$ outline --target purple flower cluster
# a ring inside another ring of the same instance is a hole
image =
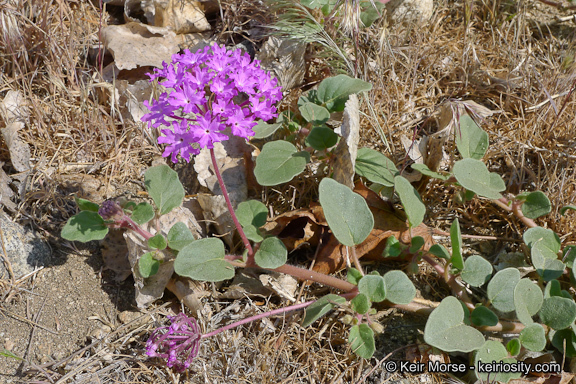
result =
[[[146,352],[148,356],[167,359],[167,367],[173,367],[178,371],[183,371],[189,368],[192,360],[198,353],[201,334],[199,327],[195,319],[187,316],[183,312],[177,315],[168,317],[172,323],[169,327],[163,327],[157,328],[146,342]]]
[[[214,45],[192,53],[186,49],[183,54],[173,55],[171,64],[163,63],[163,69],[156,68],[150,76],[152,81],[156,79],[163,79],[160,84],[168,90],[151,103],[143,102],[150,112],[142,117],[142,121],[147,122],[153,127],[168,126],[161,130],[162,136],[157,139],[160,144],[167,144],[163,156],[171,156],[171,160],[176,164],[178,154],[189,162],[190,156],[198,154],[201,148],[213,148],[215,142],[219,142],[230,139],[225,130],[230,129],[231,134],[248,139],[255,134],[252,129],[257,124],[256,119],[268,120],[277,116],[274,104],[281,99],[282,94],[276,80],[261,68],[257,60],[252,61],[249,55],[240,50],[230,51],[223,46]]]

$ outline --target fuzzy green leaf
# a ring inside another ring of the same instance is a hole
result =
[[[195,239],[190,229],[182,222],[176,222],[170,229],[167,236],[167,239],[169,247],[174,250],[179,251],[186,246],[196,240]]]
[[[464,263],[464,267],[462,271],[461,276],[464,281],[472,286],[476,287],[480,287],[489,280],[493,270],[492,264],[482,257],[478,255],[474,255],[467,258]]]
[[[476,326],[494,326],[498,324],[499,320],[497,315],[492,311],[486,307],[482,306],[478,306],[472,311],[471,316],[471,322]]]
[[[374,226],[374,218],[364,198],[347,187],[330,178],[325,178],[320,182],[319,191],[319,199],[327,222],[335,237],[343,244],[349,246],[354,246],[361,243],[368,237]]]
[[[394,187],[394,177],[400,174],[394,163],[383,154],[375,150],[368,148],[360,148],[358,151],[355,166],[355,170],[358,175],[364,177],[373,183],[377,183],[387,187]]]
[[[360,293],[354,297],[351,301],[351,306],[352,310],[353,310],[359,314],[366,314],[369,310],[371,306],[370,300],[368,298],[365,294],[361,293]]]
[[[424,164],[415,163],[417,164],[411,164],[411,168],[423,174],[423,175],[442,180],[447,180],[449,177],[433,171],[428,168],[429,167]]]
[[[255,134],[253,138],[256,139],[263,139],[268,137],[275,133],[282,125],[281,123],[271,124],[269,124],[263,121],[259,121],[257,125],[252,128]]]
[[[449,260],[453,257],[451,255],[445,247],[439,244],[435,244],[430,247],[429,252],[435,256],[441,258],[448,260]]]
[[[493,340],[489,340],[475,352],[474,364],[476,368],[474,372],[479,379],[487,382],[491,381],[496,382],[501,382],[505,383],[512,379],[516,379],[521,376],[521,372],[499,372],[495,374],[493,373],[479,372],[478,368],[478,364],[481,360],[484,363],[491,363],[492,361],[501,362],[508,364],[517,364],[516,360],[508,357],[508,352],[504,346],[499,342]]]
[[[543,300],[539,315],[541,322],[556,330],[567,328],[576,320],[576,304],[572,299],[568,299],[563,297],[554,296]]]
[[[380,302],[386,300],[386,283],[383,277],[376,275],[365,275],[358,283],[358,289],[360,293],[364,293],[372,302]]]
[[[149,168],[144,174],[144,181],[145,187],[150,196],[153,200],[161,215],[163,215],[169,212],[173,209],[181,205],[185,196],[185,192],[176,172],[166,165],[159,165]]]
[[[406,178],[397,175],[394,179],[394,183],[395,189],[405,210],[409,222],[411,227],[416,227],[422,223],[426,212],[426,208],[417,191]]]
[[[464,264],[462,254],[462,240],[460,228],[458,219],[456,218],[453,222],[450,229],[450,236],[452,249],[452,253],[451,262],[454,268],[461,270],[464,269]]]
[[[135,222],[140,225],[144,224],[153,219],[155,215],[154,208],[149,204],[145,202],[137,204],[134,208],[132,212],[131,219]]]
[[[535,323],[530,325],[529,325],[522,330],[519,335],[519,339],[521,342],[523,347],[531,351],[537,352],[541,351],[545,348],[546,344],[546,340],[544,328],[539,324]]]
[[[75,201],[81,211],[85,211],[98,212],[100,206],[97,204],[85,199],[80,198],[75,196]]]
[[[476,193],[477,194],[492,199],[498,199],[503,196],[498,192],[505,191],[505,185],[500,176],[494,173],[490,173],[484,163],[479,160],[470,158],[466,158],[455,163],[453,167],[453,173],[458,182],[465,188]]]
[[[412,282],[404,272],[397,270],[393,270],[386,273],[383,277],[386,286],[385,295],[386,300],[396,304],[408,304],[416,297],[416,288]]]
[[[167,242],[165,238],[162,234],[158,234],[148,239],[148,246],[153,249],[164,250],[167,246]]]
[[[268,237],[262,241],[260,247],[253,257],[257,265],[262,268],[273,269],[278,268],[286,263],[287,259],[287,249],[281,240],[276,237]]]
[[[427,321],[424,332],[424,341],[432,346],[447,352],[471,352],[481,347],[485,341],[484,337],[480,331],[464,323],[465,312],[459,300],[452,296],[449,296],[442,300],[439,306],[433,310]]]
[[[278,140],[264,144],[260,154],[257,158],[254,174],[259,184],[266,186],[273,186],[290,181],[295,176],[299,174],[305,169],[306,165],[309,161],[310,155],[307,151],[298,152],[296,147],[292,144],[283,140]]]
[[[62,229],[61,234],[62,238],[71,241],[89,242],[95,240],[102,240],[107,234],[109,230],[101,216],[98,213],[90,211],[82,211],[71,217]]]
[[[142,255],[138,261],[138,266],[140,275],[144,278],[148,278],[156,274],[159,270],[160,262],[154,258],[154,252],[148,252]]]
[[[351,94],[356,94],[364,91],[368,91],[372,89],[372,84],[358,79],[352,78],[346,75],[337,75],[337,76],[324,79],[320,84],[317,91],[318,100],[331,112],[338,112],[344,110],[345,104]]]
[[[543,294],[540,287],[527,278],[522,278],[517,284],[514,290],[514,303],[517,316],[520,321],[525,325],[533,324],[532,316],[539,312],[543,302]]]
[[[302,324],[303,328],[308,326],[337,306],[337,304],[342,304],[346,303],[346,299],[338,295],[334,294],[328,294],[310,305],[306,309],[304,318]]]
[[[497,272],[492,278],[488,284],[487,289],[487,295],[493,306],[498,310],[502,312],[510,312],[515,310],[514,301],[514,289],[516,285],[520,280],[520,273],[518,269],[510,267]]]
[[[367,324],[363,323],[362,324],[356,325],[351,328],[349,336],[349,342],[351,346],[352,351],[359,357],[367,359],[371,358],[375,351],[375,346],[374,333],[372,329]]]
[[[387,239],[385,247],[382,254],[383,257],[398,257],[402,252],[404,248],[404,246],[392,235],[387,238]]]
[[[521,343],[519,339],[515,338],[509,341],[506,346],[507,351],[508,351],[511,356],[516,356],[520,353],[521,347]]]
[[[214,282],[234,278],[234,268],[224,259],[225,253],[224,245],[221,240],[214,238],[206,238],[194,241],[180,250],[174,262],[174,269],[177,274],[197,280]]]
[[[351,283],[352,284],[357,285],[360,280],[363,276],[361,272],[360,271],[352,267],[347,270],[347,281]]]
[[[463,158],[471,158],[479,160],[483,157],[488,147],[489,141],[488,134],[478,126],[474,120],[467,114],[460,115],[459,124],[460,129],[456,131],[455,135],[456,137],[456,145]]]
[[[266,224],[267,219],[268,215],[268,210],[266,206],[262,202],[255,200],[249,200],[239,203],[236,211],[236,215],[238,220],[243,227],[246,226],[252,225],[258,228]]]
[[[322,151],[332,147],[337,144],[339,136],[331,129],[325,126],[319,126],[313,128],[307,137],[305,143],[309,146],[318,151]]]
[[[524,202],[521,207],[521,209],[524,215],[525,216],[531,219],[535,219],[542,216],[546,215],[551,212],[551,203],[547,196],[543,192],[539,191],[535,191],[528,194],[525,198]]]
[[[302,116],[307,122],[310,122],[316,125],[322,124],[329,120],[330,116],[330,112],[325,108],[314,103],[310,102],[307,102],[299,105],[299,109]]]

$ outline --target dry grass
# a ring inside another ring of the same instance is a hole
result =
[[[427,135],[438,130],[434,117],[442,105],[453,99],[473,100],[497,112],[481,124],[490,135],[491,144],[485,158],[491,169],[503,175],[509,192],[543,190],[552,201],[553,212],[537,222],[556,231],[568,242],[576,242],[574,212],[560,217],[559,208],[574,203],[576,184],[575,97],[572,92],[576,86],[574,28],[570,21],[558,22],[554,17],[563,14],[536,1],[475,0],[468,18],[462,1],[438,1],[433,19],[423,27],[409,28],[398,26],[373,28],[359,36],[361,75],[375,86],[369,97],[373,113],[368,111],[364,121],[363,143],[382,150],[400,164],[406,156],[398,136]],[[157,150],[146,140],[140,126],[125,117],[117,100],[111,96],[111,86],[101,82],[94,60],[99,30],[105,23],[98,10],[88,1],[0,0],[0,98],[9,90],[21,90],[31,109],[30,122],[22,133],[32,150],[34,168],[29,189],[21,201],[17,215],[54,234],[74,210],[67,174],[94,175],[107,187],[112,186],[118,195],[131,188],[129,180],[137,180]],[[152,321],[126,345],[124,335],[108,342],[113,358],[94,355],[92,362],[68,377],[75,382],[134,382],[351,383],[370,370],[371,362],[355,359],[345,343],[346,328],[335,315],[323,320],[313,328],[302,329],[294,317],[278,318],[219,335],[213,341],[203,343],[200,354],[188,376],[180,376],[142,356],[144,336],[152,329]],[[524,226],[483,199],[461,207],[452,202],[453,188],[431,183],[424,196],[429,208],[428,224],[444,227],[458,214],[465,224],[463,232],[520,238]],[[302,178],[264,196],[279,212],[307,205],[315,187],[314,180]],[[215,313],[228,311],[229,315],[200,320],[205,330],[275,306],[269,303],[260,307],[251,302],[217,303],[209,300],[206,304]],[[244,25],[254,9],[246,1],[228,2],[221,30],[223,39],[239,37],[231,33],[237,24]],[[379,368],[371,378],[375,382],[388,378]],[[9,155],[4,145],[0,159],[9,164]],[[51,373],[62,378],[66,374],[62,368]],[[353,52],[353,44],[349,41],[342,51]],[[40,370],[34,379],[47,380]],[[243,11],[234,15],[232,5]],[[103,196],[111,194],[109,187],[104,189]],[[265,22],[268,15],[256,14]]]

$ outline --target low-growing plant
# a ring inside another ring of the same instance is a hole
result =
[[[248,322],[293,310],[307,309],[301,325],[308,326],[338,306],[347,306],[353,313],[348,341],[353,352],[361,358],[371,358],[375,351],[375,333],[383,330],[371,317],[375,312],[374,303],[383,303],[408,311],[422,310],[422,306],[414,303],[416,289],[407,274],[399,270],[364,273],[354,249],[368,237],[374,226],[374,217],[364,197],[330,177],[330,166],[339,137],[326,123],[333,113],[342,111],[350,95],[371,90],[371,84],[344,75],[328,78],[298,100],[298,113],[284,112],[274,125],[265,122],[276,116],[275,104],[282,96],[276,81],[245,54],[215,45],[194,53],[186,51],[150,76],[167,90],[146,106],[151,110],[143,119],[152,127],[161,129],[160,143],[166,145],[163,155],[176,163],[178,155],[188,161],[203,148],[210,152],[214,170],[231,216],[245,248],[242,255],[227,254],[225,244],[218,238],[195,239],[186,224],[178,223],[167,229],[167,236],[149,233],[142,226],[181,205],[184,198],[184,190],[175,171],[166,165],[152,167],[144,174],[144,185],[154,204],[107,200],[100,205],[76,198],[80,210],[62,229],[62,238],[81,242],[103,239],[110,228],[127,228],[146,240],[149,250],[138,259],[138,273],[145,278],[154,276],[164,262],[174,261],[174,273],[197,280],[216,282],[234,278],[235,268],[256,267],[288,274],[302,280],[316,281],[342,292],[254,316],[202,335],[196,321],[181,314],[171,319],[173,325],[156,330],[147,343],[147,354],[168,359],[168,365],[180,370],[187,369],[198,350],[200,340]],[[406,257],[414,265],[423,260],[431,265],[447,283],[453,294],[427,310],[430,314],[424,330],[424,342],[445,352],[473,352],[471,363],[494,360],[512,364],[522,349],[541,352],[549,342],[567,356],[576,356],[576,302],[567,287],[572,285],[576,268],[574,246],[563,246],[554,231],[537,226],[533,220],[550,212],[550,202],[542,192],[526,192],[516,196],[502,195],[507,186],[499,175],[490,171],[482,159],[488,147],[488,136],[469,115],[459,117],[458,129],[454,137],[461,159],[454,162],[449,172],[436,172],[421,164],[413,164],[412,168],[441,182],[459,185],[467,199],[477,198],[488,199],[520,218],[529,228],[523,235],[534,271],[525,275],[513,266],[495,271],[493,265],[481,255],[463,256],[460,226],[456,218],[450,228],[451,252],[439,243],[425,249],[422,237],[413,237],[410,244],[404,244],[393,237],[388,238],[383,256]],[[275,133],[284,138],[266,142],[256,160],[254,173],[260,185],[271,186],[288,182],[304,171],[311,159],[326,166],[319,186],[319,201],[330,229],[338,241],[346,247],[354,267],[348,267],[346,280],[286,264],[287,249],[278,237],[268,236],[261,230],[268,218],[268,207],[256,200],[241,202],[236,208],[232,206],[215,157],[214,144],[228,139],[232,135],[244,138],[269,138]],[[390,159],[374,149],[362,148],[357,153],[355,172],[375,188],[391,188],[404,208],[409,226],[414,229],[424,221],[426,208],[419,194]],[[485,338],[484,332],[496,331],[519,335],[505,345]],[[494,379],[506,381],[520,374],[499,373]],[[469,287],[477,288],[473,299],[469,294]]]

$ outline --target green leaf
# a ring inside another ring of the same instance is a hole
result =
[[[256,243],[261,243],[264,239],[264,238],[258,228],[252,225],[248,225],[243,227],[243,229],[244,233],[247,238],[248,239]]]
[[[361,272],[353,267],[352,267],[347,270],[347,281],[351,283],[352,284],[357,285],[359,281],[363,276]]]
[[[100,206],[97,204],[85,199],[80,198],[75,196],[75,201],[81,211],[99,212],[98,211]]]
[[[466,325],[464,321],[465,313],[463,308],[459,300],[452,296],[447,296],[440,304],[430,315],[427,321],[424,332],[424,341],[430,345],[446,352],[471,352],[481,347],[485,341],[484,337],[481,332],[470,326]]]
[[[451,255],[445,247],[439,244],[435,244],[430,247],[429,252],[430,253],[437,257],[442,258],[448,260],[449,260],[453,257]]]
[[[337,304],[342,304],[346,303],[346,299],[338,295],[334,294],[328,294],[310,305],[306,309],[304,318],[302,324],[303,328],[308,326],[337,306]]]
[[[376,303],[384,301],[386,298],[386,283],[383,277],[375,275],[365,275],[358,283],[358,289],[360,293],[364,293],[371,301]]]
[[[394,187],[394,177],[400,174],[394,163],[380,152],[369,148],[360,148],[358,151],[355,166],[355,170],[358,175],[364,177],[373,183],[377,183],[387,187]]]
[[[382,254],[383,257],[398,257],[402,252],[404,248],[404,246],[392,235],[387,238],[387,239],[385,247]]]
[[[545,288],[544,293],[544,298],[548,298],[554,296],[562,296],[560,282],[557,280],[553,280],[549,281]]]
[[[154,208],[149,204],[145,202],[141,202],[135,207],[132,212],[131,219],[135,222],[140,225],[144,224],[153,219],[155,215]]]
[[[299,109],[302,116],[307,122],[311,122],[315,125],[323,124],[330,119],[330,112],[325,108],[314,103],[310,102],[307,102],[299,105]]]
[[[561,213],[560,214],[564,216],[566,212],[566,211],[571,210],[576,210],[576,206],[574,205],[569,205],[562,207],[559,212]]]
[[[347,187],[329,178],[325,178],[320,182],[319,189],[319,199],[327,222],[335,237],[343,244],[349,246],[354,246],[361,243],[368,237],[374,226],[374,218],[364,198]]]
[[[524,203],[522,204],[521,209],[524,215],[525,216],[531,219],[535,219],[539,217],[543,216],[551,212],[551,202],[543,192],[539,191],[535,191],[528,194],[525,199]]]
[[[412,164],[411,167],[412,169],[417,171],[423,174],[424,175],[442,180],[448,180],[449,176],[443,175],[437,172],[432,171],[424,164],[420,164],[416,163],[418,164]]]
[[[573,300],[562,297],[555,296],[544,299],[542,306],[539,312],[539,315],[541,322],[556,330],[567,328],[576,320],[576,304]]]
[[[416,227],[422,223],[426,212],[426,208],[417,191],[410,183],[407,179],[401,176],[396,176],[394,179],[394,183],[395,189],[405,210],[409,222],[411,227]]]
[[[162,234],[156,234],[156,235],[150,238],[147,242],[149,247],[153,249],[164,250],[167,246],[167,242],[165,238]]]
[[[546,340],[544,328],[539,323],[535,323],[525,327],[519,334],[519,339],[521,342],[523,347],[531,351],[537,352],[541,351],[545,348],[546,344]]]
[[[399,270],[393,270],[386,273],[383,277],[386,286],[385,295],[386,300],[396,304],[408,304],[416,297],[416,288],[412,282],[405,273]]]
[[[519,339],[515,338],[509,341],[506,346],[507,351],[508,351],[511,356],[516,356],[520,353],[521,347],[521,343]]]
[[[478,160],[470,158],[466,158],[455,163],[453,167],[453,173],[458,182],[465,188],[474,192],[479,195],[492,199],[498,199],[503,196],[498,192],[505,191],[505,186],[500,176],[494,173],[490,173],[484,163]]]
[[[474,287],[480,287],[489,280],[493,270],[492,264],[482,257],[478,255],[474,255],[467,258],[464,263],[464,267],[461,274],[462,279],[467,283]]]
[[[369,310],[371,306],[371,302],[370,301],[366,295],[362,293],[360,293],[354,297],[351,301],[351,306],[352,310],[353,310],[359,314],[366,314]]]
[[[271,124],[269,124],[261,120],[260,120],[257,125],[252,128],[255,134],[253,138],[256,139],[263,139],[268,137],[275,133],[282,125],[281,123]]]
[[[178,174],[176,172],[166,165],[160,165],[149,168],[144,175],[144,181],[146,189],[156,205],[161,215],[163,215],[182,204],[185,194],[184,188],[178,178]]]
[[[159,270],[160,262],[154,258],[154,252],[148,252],[142,255],[138,261],[138,266],[140,275],[144,278],[148,278],[156,274]]]
[[[305,143],[306,145],[311,147],[318,151],[322,151],[327,149],[333,147],[338,141],[339,136],[331,129],[325,126],[321,126],[317,127],[314,127],[306,138]]]
[[[524,233],[523,238],[525,244],[532,248],[535,244],[540,243],[541,245],[541,251],[546,254],[542,255],[547,258],[554,259],[558,259],[558,253],[561,247],[561,242],[557,234],[551,230],[540,227],[534,227],[529,229]]]
[[[464,264],[461,249],[462,251],[462,240],[460,228],[458,219],[456,218],[453,222],[450,229],[450,235],[452,250],[452,257],[450,261],[452,263],[453,267],[460,270],[464,269]]]
[[[492,340],[488,340],[475,352],[474,363],[476,367],[474,371],[477,377],[484,382],[501,382],[505,383],[512,379],[516,379],[521,377],[521,372],[501,372],[495,373],[479,372],[478,367],[480,361],[484,363],[498,362],[502,362],[506,364],[517,364],[517,360],[508,357],[508,352],[504,346],[500,342]]]
[[[558,349],[563,356],[570,357],[576,357],[576,336],[571,328],[558,331],[550,331],[551,341],[553,346]]]
[[[488,284],[487,289],[487,295],[493,306],[493,307],[502,312],[511,312],[515,310],[514,301],[514,289],[516,285],[520,280],[520,273],[518,269],[510,267],[497,272],[492,278]]]
[[[489,141],[488,134],[478,126],[474,120],[467,114],[465,114],[460,116],[459,127],[460,125],[460,130],[455,133],[456,139],[456,145],[463,158],[471,158],[479,160],[483,157],[488,147]]]
[[[418,252],[422,247],[425,243],[425,241],[423,237],[419,236],[416,236],[411,239],[411,245],[409,251],[410,253],[414,254]]]
[[[264,186],[271,186],[276,185],[290,181],[295,176],[299,174],[305,169],[310,157],[309,153],[304,151],[298,152],[296,146],[286,141],[278,140],[264,144],[260,154],[257,158],[254,173],[258,183]]]
[[[519,281],[514,289],[514,303],[517,316],[520,321],[525,325],[530,325],[534,323],[532,316],[539,312],[543,302],[543,294],[540,287],[527,278],[524,278]]]
[[[71,241],[89,242],[95,240],[102,240],[107,234],[109,230],[101,216],[98,213],[90,211],[83,211],[71,217],[62,229],[61,234],[62,238]]]
[[[471,316],[471,322],[476,326],[494,326],[498,324],[499,320],[496,314],[488,308],[483,306],[478,306],[472,311]]]
[[[366,82],[359,79],[355,79],[345,75],[339,75],[337,76],[324,79],[320,84],[317,91],[318,100],[331,112],[336,112],[343,111],[346,102],[351,94],[356,94],[364,91],[368,91],[372,89],[372,84]]]
[[[262,241],[260,247],[253,257],[257,265],[262,268],[273,269],[278,268],[286,263],[287,259],[287,249],[281,240],[276,237],[268,237]]]
[[[359,357],[367,359],[371,358],[375,351],[375,346],[374,333],[372,329],[367,324],[361,323],[363,324],[356,325],[351,328],[349,336],[349,342],[351,346],[352,351]]]
[[[236,211],[236,215],[238,220],[243,227],[247,226],[252,225],[258,228],[266,224],[267,219],[268,215],[268,210],[266,206],[262,202],[255,200],[249,200],[238,204]]]
[[[167,236],[167,239],[169,247],[174,250],[179,251],[186,246],[196,240],[195,239],[190,229],[182,222],[176,222],[170,229]]]
[[[234,276],[234,268],[224,259],[225,253],[224,245],[221,240],[214,238],[206,238],[194,241],[180,250],[174,262],[174,269],[177,274],[196,280],[215,282],[233,278]]]

